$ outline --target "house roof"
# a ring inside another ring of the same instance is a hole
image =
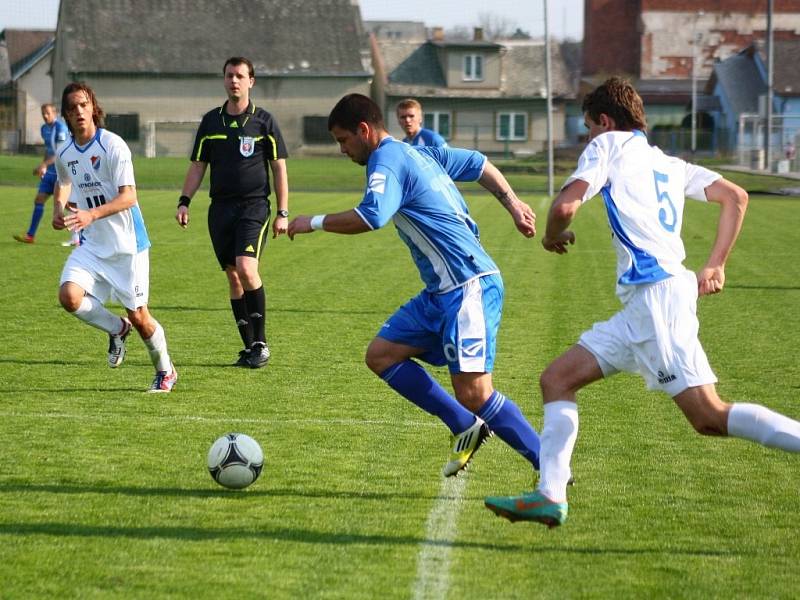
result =
[[[359,7],[353,0],[249,0],[245,2],[224,2],[205,0],[62,0],[59,15],[58,44],[63,47],[63,57],[68,73],[170,74],[176,75],[220,74],[223,62],[230,56],[245,56],[253,62],[257,75],[369,75],[369,68],[362,59],[368,55],[362,45],[364,38]]]
[[[708,87],[712,89],[715,83],[719,84],[728,100],[734,114],[758,112],[758,97],[766,93],[767,86],[753,58],[754,50],[752,46],[716,64]]]
[[[0,35],[0,43],[5,42],[9,71],[9,75],[12,80],[16,79],[42,58],[53,47],[55,38],[55,31],[48,30],[5,29]]]
[[[490,89],[478,89],[448,88],[439,57],[440,48],[469,47],[461,43],[445,44],[438,42],[426,42],[420,45],[409,42],[395,42],[380,40],[378,44],[388,75],[386,94],[395,96],[459,98],[544,98],[545,80],[545,50],[543,41],[506,41],[501,44],[481,44],[482,49],[499,49],[502,62],[500,88]],[[553,96],[571,98],[575,97],[575,81],[561,54],[559,46],[553,43],[551,56]]]

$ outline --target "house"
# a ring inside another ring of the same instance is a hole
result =
[[[718,129],[713,120],[720,108],[717,99],[705,94],[706,84],[716,63],[734,55],[754,41],[765,39],[767,24],[767,3],[741,0],[696,0],[689,2],[678,0],[639,0],[632,2],[601,0],[585,0],[585,35],[583,49],[583,74],[587,87],[592,87],[611,75],[623,75],[632,79],[643,99],[650,129],[656,134],[662,128],[666,136],[673,136],[679,128],[683,136],[678,145],[683,149],[689,149],[688,129],[690,125],[693,100],[696,108],[696,124],[704,133],[698,143],[698,149],[724,149],[724,140],[713,133]],[[773,25],[776,39],[800,39],[800,0],[774,0]],[[674,151],[666,139],[656,141]]]
[[[157,3],[132,0],[61,0],[53,61],[53,85],[58,94],[69,81],[84,80],[94,88],[107,115],[107,127],[123,136],[134,151],[148,156],[189,155],[198,121],[204,113],[225,101],[221,67],[230,56],[245,56],[254,63],[256,83],[250,94],[256,104],[275,114],[290,153],[337,150],[327,131],[327,117],[335,102],[344,94],[354,92],[369,94],[371,71],[358,4],[350,0],[252,0],[236,2],[165,0]]]
[[[40,128],[42,124],[41,105],[53,101],[50,71],[50,57],[53,53],[55,32],[51,30],[33,30],[7,29],[0,33],[0,149],[6,151],[17,151],[24,146],[41,146]]]
[[[716,64],[706,91],[719,99],[719,109],[712,113],[719,136],[727,138],[729,146],[740,149],[740,164],[760,168],[764,166],[763,146],[767,91],[767,60],[763,43],[754,43],[727,59]],[[773,161],[785,158],[783,149],[788,146],[797,147],[800,143],[800,70],[797,66],[800,62],[800,39],[794,40],[774,40],[773,57],[773,87],[771,149]]]
[[[384,110],[389,131],[398,138],[404,136],[395,118],[397,102],[409,97],[417,99],[423,106],[424,126],[438,131],[451,145],[473,148],[492,154],[511,155],[527,155],[542,151],[547,142],[546,111],[545,46],[543,41],[529,39],[493,41],[483,40],[482,29],[476,28],[472,40],[445,40],[442,28],[434,28],[432,38],[425,41],[382,39],[370,36],[375,74],[372,91],[373,97]],[[556,144],[564,141],[565,102],[574,98],[577,80],[572,77],[557,44],[552,44],[553,133]]]

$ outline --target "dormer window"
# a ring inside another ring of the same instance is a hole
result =
[[[479,54],[468,54],[463,57],[463,81],[483,81],[483,56]]]

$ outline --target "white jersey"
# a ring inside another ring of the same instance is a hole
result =
[[[705,189],[722,176],[714,172],[667,155],[656,147],[650,146],[643,132],[637,130],[628,132],[614,131],[601,134],[592,140],[581,154],[577,168],[563,187],[578,179],[589,183],[583,202],[602,192],[617,254],[617,296],[625,303],[637,286],[657,282],[684,272],[685,249],[680,235],[686,196],[706,202]]]
[[[78,146],[73,137],[58,150],[56,166],[59,181],[72,183],[70,202],[76,204],[79,209],[88,210],[112,201],[117,197],[121,186],[135,186],[135,181],[130,150],[122,138],[104,129],[98,128],[96,135],[89,143],[82,147]],[[82,246],[100,258],[107,258],[119,254],[135,254],[151,246],[139,207],[137,203],[131,208],[94,221],[82,233]]]

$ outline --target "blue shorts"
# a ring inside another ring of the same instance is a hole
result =
[[[447,365],[452,374],[465,372],[488,373],[492,372],[496,349],[496,341],[501,317],[504,294],[503,281],[498,273],[477,278],[450,292],[437,294],[424,291],[399,308],[384,324],[378,333],[379,337],[391,342],[412,346],[424,350],[416,357],[430,364],[438,366]]]
[[[54,190],[57,179],[57,175],[55,169],[52,170],[48,169],[43,176],[40,181],[38,188],[38,193],[42,194],[51,195],[54,193]]]

